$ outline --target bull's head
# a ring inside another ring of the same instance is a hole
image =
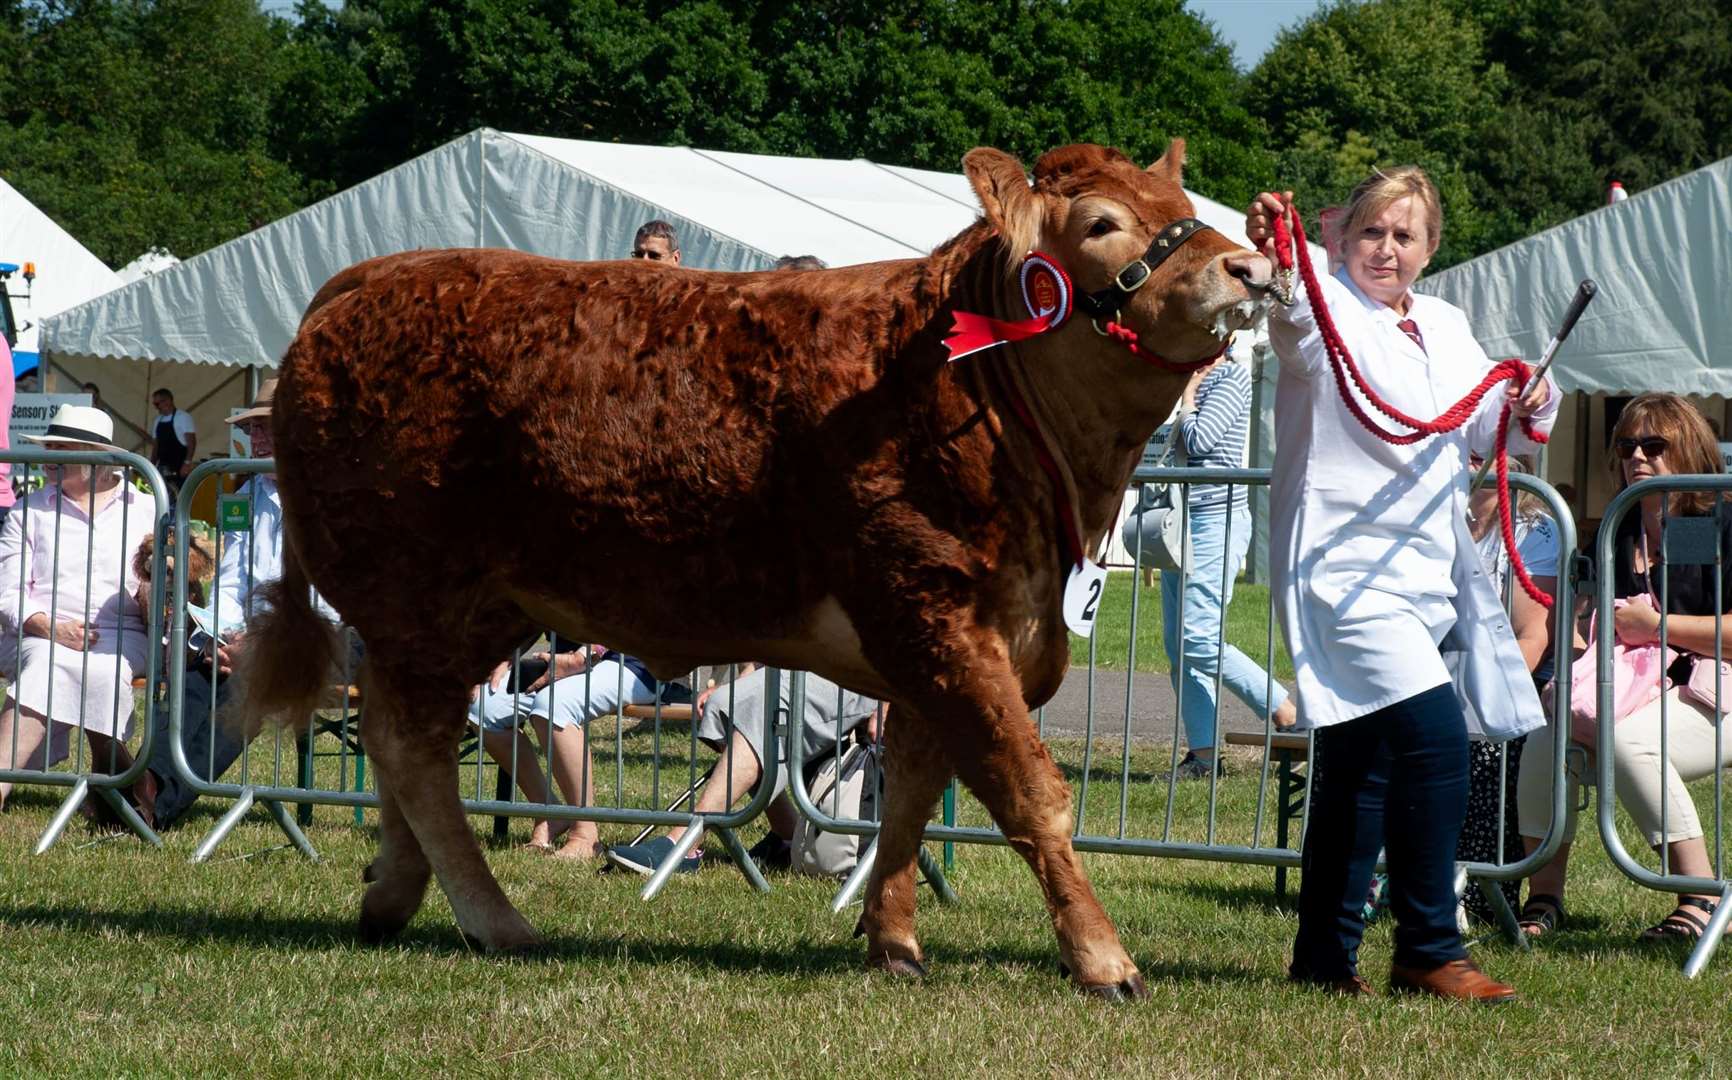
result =
[[[1161,158],[1143,170],[1118,151],[1086,143],[1049,151],[1037,161],[1032,187],[1021,163],[1002,151],[982,147],[967,154],[963,163],[989,222],[1001,238],[1012,269],[1032,249],[1051,255],[1066,269],[1083,301],[1097,293],[1110,309],[1091,320],[1085,306],[1064,334],[1072,353],[1091,321],[1102,327],[1110,319],[1135,332],[1140,347],[1179,363],[1219,354],[1228,335],[1260,318],[1269,296],[1272,268],[1264,257],[1240,247],[1210,228],[1172,233],[1174,225],[1192,217],[1195,209],[1181,186],[1185,143],[1175,139]],[[1135,265],[1152,251],[1160,257],[1152,273],[1145,274]],[[1162,236],[1181,236],[1171,250],[1157,247]],[[1133,289],[1113,291],[1114,280]]]

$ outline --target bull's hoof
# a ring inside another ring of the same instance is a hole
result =
[[[928,972],[922,962],[916,959],[905,957],[880,957],[870,961],[870,966],[893,976],[919,981],[927,978]]]
[[[1140,975],[1134,975],[1117,984],[1087,985],[1078,987],[1087,995],[1104,1000],[1113,1002],[1146,999],[1149,995],[1144,981]]]
[[[539,953],[546,945],[545,939],[533,932],[526,936],[518,936],[501,940],[492,944],[464,931],[462,937],[471,949],[494,956],[508,957],[519,956],[530,956]]]

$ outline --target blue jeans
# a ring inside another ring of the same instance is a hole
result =
[[[1176,572],[1162,572],[1164,644],[1188,745],[1192,751],[1214,747],[1217,706],[1215,695],[1217,670],[1222,684],[1262,718],[1280,707],[1288,695],[1256,662],[1220,637],[1224,610],[1231,601],[1234,582],[1243,564],[1251,538],[1250,516],[1244,508],[1231,511],[1231,537],[1228,536],[1229,511],[1225,505],[1189,512],[1192,571],[1185,579]],[[1183,596],[1182,624],[1180,610],[1181,580]],[[1182,640],[1183,656],[1177,654]]]
[[[1396,918],[1394,965],[1427,970],[1466,956],[1456,922],[1455,857],[1468,799],[1469,752],[1465,721],[1452,686],[1445,684],[1351,721],[1317,729],[1310,812],[1304,840],[1298,929],[1291,972],[1298,978],[1333,982],[1357,973],[1357,950],[1364,933],[1363,905],[1380,848],[1387,853],[1391,909]]]

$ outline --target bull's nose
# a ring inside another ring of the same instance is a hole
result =
[[[1243,252],[1226,256],[1223,262],[1224,267],[1230,275],[1242,281],[1253,294],[1261,294],[1269,289],[1273,281],[1273,268],[1269,260],[1263,255],[1251,252]]]

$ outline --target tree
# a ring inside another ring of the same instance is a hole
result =
[[[1311,212],[1344,201],[1353,186],[1379,164],[1413,163],[1425,167],[1438,185],[1446,219],[1443,240],[1432,266],[1442,268],[1496,244],[1502,217],[1487,205],[1471,167],[1478,148],[1500,126],[1511,79],[1502,65],[1486,60],[1482,27],[1456,11],[1424,0],[1384,0],[1374,3],[1339,2],[1282,34],[1251,75],[1251,109],[1267,123],[1281,186],[1294,190],[1301,208]]]
[[[1266,170],[1260,125],[1240,102],[1242,79],[1215,33],[1174,0],[815,0],[753,0],[725,5],[713,0],[354,0],[307,39],[335,66],[353,65],[369,89],[366,103],[331,132],[333,147],[365,148],[342,161],[339,182],[353,183],[480,125],[578,138],[874,160],[954,171],[966,150],[987,142],[1031,158],[1051,146],[1084,138],[1117,144],[1142,161],[1155,158],[1174,134],[1192,139],[1193,179],[1207,193],[1248,199],[1254,174]]]
[[[268,141],[278,54],[286,34],[286,24],[261,13],[251,0],[49,0],[25,7],[12,84],[0,105],[9,130],[4,173],[15,186],[109,264],[119,266],[152,245],[190,255],[289,212],[304,203],[303,185],[297,175],[273,156]]]

